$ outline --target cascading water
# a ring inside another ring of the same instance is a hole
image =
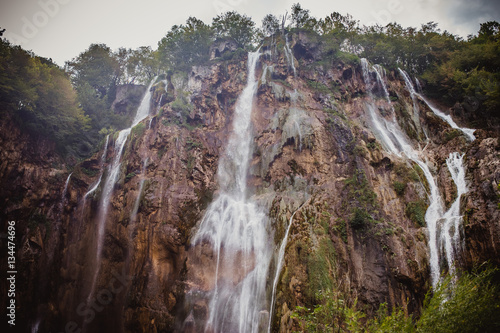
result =
[[[72,173],[70,173],[66,180],[65,184],[61,197],[61,205],[63,204],[65,196],[66,196],[68,186],[70,179],[72,175]]]
[[[100,175],[97,181],[87,192],[84,196],[84,203],[86,199],[89,195],[90,195],[96,191],[100,184],[102,179],[104,168],[103,169],[104,165],[107,155],[107,151],[109,142],[109,135],[107,135],[105,141],[104,147],[103,150],[103,154],[101,158],[99,169],[101,170]]]
[[[257,87],[257,81],[255,77],[255,70],[260,54],[256,52],[248,55],[248,75],[247,84],[237,101],[233,123],[233,129],[224,155],[220,158],[217,175],[220,187],[220,194],[210,205],[192,242],[193,246],[209,243],[215,259],[215,270],[214,283],[209,300],[209,312],[204,331],[215,332],[257,332],[263,329],[262,324],[261,312],[266,310],[266,282],[271,254],[269,245],[271,241],[268,231],[268,219],[253,200],[247,197],[247,187],[246,183],[251,150],[252,135],[251,126],[251,116],[253,100]]]
[[[465,176],[465,170],[463,163],[464,154],[460,155],[459,153],[455,152],[450,154],[446,162],[448,169],[457,188],[457,197],[449,209],[443,216],[443,222],[440,239],[442,250],[446,255],[447,262],[449,270],[453,273],[455,269],[454,264],[456,257],[462,246],[461,242],[460,233],[462,225],[462,217],[460,214],[460,200],[462,195],[468,192]]]
[[[288,36],[287,34],[285,37],[285,39],[286,43],[284,49],[286,58],[289,65],[292,69],[295,77],[297,76],[295,65],[294,57],[289,45]]]
[[[470,141],[474,141],[475,137],[473,134],[475,130],[473,129],[459,127],[454,121],[450,115],[447,115],[434,106],[423,96],[415,91],[414,87],[408,74],[403,70],[399,69],[399,71],[403,77],[405,81],[406,86],[411,95],[414,102],[414,108],[417,107],[416,97],[420,98],[433,112],[433,113],[446,122],[453,128],[462,131]]]
[[[272,318],[274,307],[276,291],[279,280],[279,277],[281,273],[282,267],[283,269],[285,251],[288,240],[288,236],[290,231],[293,224],[293,219],[295,215],[300,209],[303,206],[301,206],[296,210],[294,211],[290,218],[290,220],[283,239],[279,249],[276,267],[276,271],[274,277],[271,302],[270,305],[269,317],[268,328],[268,332],[271,332]]]
[[[440,262],[445,259],[449,270],[453,271],[453,264],[455,249],[460,242],[459,237],[459,225],[461,218],[459,215],[459,207],[460,195],[466,192],[464,175],[465,173],[462,163],[462,157],[458,158],[458,153],[451,154],[447,162],[454,181],[460,188],[457,199],[448,212],[444,213],[444,207],[442,199],[434,178],[428,166],[420,157],[419,152],[414,149],[409,142],[406,136],[399,127],[395,120],[389,121],[379,116],[373,103],[368,103],[367,108],[371,117],[375,134],[380,138],[384,147],[390,152],[400,156],[403,154],[418,165],[422,170],[429,185],[430,193],[428,193],[430,204],[425,215],[425,219],[429,233],[429,249],[430,255],[431,277],[432,284],[436,286],[440,278]],[[372,88],[369,71],[370,71],[367,59],[362,59],[362,65],[364,80],[370,95]],[[446,258],[442,258],[438,242],[444,243],[442,250]],[[410,94],[416,95],[412,86],[409,85],[407,80],[407,88],[411,87]],[[385,85],[383,79],[380,83]],[[404,74],[405,80],[408,78]],[[384,87],[384,91],[388,90]]]
[[[89,294],[87,300],[89,304],[94,293],[100,269],[102,252],[107,216],[111,197],[115,184],[118,179],[120,173],[121,157],[128,137],[133,127],[135,126],[149,115],[151,95],[151,88],[156,79],[153,79],[148,87],[139,107],[132,123],[132,126],[119,132],[115,142],[114,156],[111,164],[108,170],[108,175],[106,180],[104,183],[99,206],[97,223],[95,269]],[[103,154],[103,159],[106,157]]]
[[[146,170],[148,163],[148,158],[146,158],[143,163],[141,174],[141,178],[139,188],[138,194],[132,211],[130,221],[135,222],[137,217],[137,213],[138,211],[142,193],[143,188],[146,176]]]

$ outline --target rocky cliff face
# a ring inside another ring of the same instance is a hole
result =
[[[126,143],[118,181],[115,185],[105,226],[105,238],[101,262],[95,260],[96,236],[102,185],[89,195],[85,194],[108,173],[107,168],[117,153],[114,147],[116,136],[110,138],[110,146],[75,167],[63,197],[65,181],[68,173],[47,142],[33,142],[19,130],[1,132],[2,169],[2,218],[18,220],[20,279],[19,310],[27,329],[39,324],[40,331],[65,330],[69,325],[86,331],[141,332],[162,332],[187,330],[185,325],[203,326],[209,307],[203,300],[189,305],[185,294],[196,284],[210,284],[211,267],[203,249],[193,250],[189,243],[207,207],[219,190],[216,178],[218,161],[225,148],[234,115],[235,102],[246,81],[245,59],[221,60],[224,52],[232,52],[232,48],[223,45],[214,48],[212,64],[193,68],[187,76],[174,75],[165,83],[154,86],[152,117],[133,128]],[[428,187],[420,169],[405,157],[388,153],[374,134],[366,108],[367,101],[373,98],[367,90],[359,61],[325,57],[321,47],[304,33],[290,36],[290,43],[264,46],[257,70],[259,84],[252,115],[254,140],[249,179],[254,198],[265,211],[274,229],[274,244],[269,244],[276,252],[291,222],[282,270],[278,279],[272,326],[273,331],[288,332],[298,325],[290,315],[297,305],[313,305],[319,290],[344,293],[347,303],[355,300],[372,314],[382,302],[418,313],[424,296],[431,285],[428,246],[429,235],[423,216],[428,205]],[[498,133],[479,129],[472,143],[434,114],[423,101],[417,99],[418,111],[398,72],[389,72],[386,77],[388,92],[399,123],[420,151],[436,178],[446,206],[455,200],[456,189],[446,166],[446,158],[454,150],[465,154],[469,192],[461,199],[461,212],[464,216],[463,247],[457,265],[467,268],[486,260],[499,264],[500,233],[498,201],[500,174]],[[387,105],[380,91],[375,91],[375,103],[382,112]],[[93,276],[97,268],[99,272],[93,296],[89,298]],[[188,318],[188,306],[194,309],[194,318]],[[274,275],[277,260],[273,259],[270,270]],[[2,130],[10,125],[7,118],[2,124]],[[267,281],[271,289],[273,276]]]

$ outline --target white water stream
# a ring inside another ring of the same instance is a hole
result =
[[[260,54],[256,52],[248,55],[248,73],[247,84],[237,101],[233,122],[233,128],[224,154],[220,158],[217,175],[220,187],[220,194],[210,205],[192,242],[193,246],[207,241],[211,246],[216,263],[214,283],[209,302],[209,312],[205,332],[259,332],[262,328],[262,313],[267,310],[266,295],[266,282],[271,254],[269,243],[271,242],[267,217],[247,194],[247,176],[253,138],[251,127],[251,117],[253,101],[257,86],[255,70]]]
[[[115,142],[113,160],[108,169],[108,174],[104,183],[100,200],[97,221],[96,246],[95,268],[91,286],[87,301],[89,304],[93,296],[100,270],[103,245],[105,236],[106,222],[112,195],[114,187],[120,175],[121,158],[128,137],[133,127],[135,126],[149,115],[151,95],[151,85],[155,82],[156,78],[151,81],[146,91],[139,107],[130,127],[119,132]],[[86,193],[86,196],[96,190],[94,189]],[[102,173],[99,181],[95,188],[99,185],[102,175]],[[102,157],[105,159],[105,152]],[[107,140],[106,147],[107,149]]]
[[[371,119],[374,132],[378,136],[386,150],[401,157],[403,155],[418,165],[422,170],[429,185],[429,191],[428,195],[430,204],[425,215],[425,219],[429,234],[429,252],[432,283],[435,287],[440,280],[440,264],[446,262],[449,271],[453,273],[456,250],[459,246],[460,242],[459,226],[462,218],[459,214],[460,196],[466,192],[465,177],[465,170],[462,163],[463,156],[456,153],[451,154],[447,161],[447,164],[453,179],[458,188],[458,198],[449,210],[445,213],[443,201],[434,177],[427,164],[422,158],[421,153],[413,148],[410,141],[400,128],[396,121],[395,116],[389,121],[379,115],[374,104],[370,102],[367,107]],[[367,59],[361,59],[364,81],[371,96],[373,87],[370,77],[370,69]],[[407,86],[413,98],[417,94],[407,80]],[[387,91],[384,80],[379,80],[379,84],[383,85],[383,91]],[[403,75],[405,82],[408,78],[407,75]],[[406,73],[400,70],[402,74]]]
[[[109,135],[107,135],[105,141],[104,147],[103,150],[103,154],[101,158],[99,169],[101,170],[100,175],[97,181],[87,192],[84,196],[84,203],[86,199],[89,195],[90,195],[96,191],[100,184],[102,179],[104,169],[104,165],[107,155],[107,151],[109,143]]]
[[[414,102],[414,108],[419,108],[416,99],[417,97],[421,99],[433,112],[433,113],[446,122],[453,128],[462,131],[470,141],[474,141],[475,137],[473,134],[475,130],[473,129],[459,127],[452,118],[451,116],[444,113],[436,107],[429,102],[424,96],[416,92],[414,88],[413,84],[408,74],[403,70],[399,69],[399,71],[403,77],[405,81],[406,86],[411,95]]]

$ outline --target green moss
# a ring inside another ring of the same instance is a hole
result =
[[[337,219],[335,224],[333,227],[333,229],[337,232],[344,243],[347,243],[347,234],[346,223],[344,219],[339,219],[341,218]]]
[[[336,256],[332,241],[327,237],[320,237],[318,246],[313,249],[309,254],[307,259],[308,279],[309,284],[308,295],[311,300],[314,300],[317,292],[321,290],[332,290],[334,281],[335,258]]]
[[[199,142],[190,137],[189,136],[186,140],[186,148],[188,151],[191,150],[198,148],[202,148],[203,147],[202,143]]]
[[[377,196],[375,192],[371,189],[365,175],[363,171],[356,169],[352,177],[344,180],[345,187],[343,188],[347,190],[347,198],[351,203],[356,202],[362,207],[366,209],[371,209],[377,207]]]
[[[141,122],[132,128],[131,133],[134,138],[138,138],[142,136],[144,133],[146,129],[145,124]]]
[[[90,177],[94,177],[98,174],[98,170],[94,170],[86,169],[86,168],[82,166],[81,168],[80,168],[83,173]]]
[[[127,182],[131,180],[132,178],[136,176],[136,173],[134,172],[130,172],[132,173],[128,173],[125,178],[125,182]]]
[[[313,80],[307,80],[306,82],[308,86],[310,89],[323,94],[329,94],[333,91],[330,88],[321,82]]]
[[[456,129],[452,129],[450,130],[445,132],[444,135],[444,139],[445,143],[446,143],[461,135],[462,133],[460,130]]]
[[[158,151],[158,153],[157,153],[160,160],[162,158],[166,151],[166,147],[161,147]]]

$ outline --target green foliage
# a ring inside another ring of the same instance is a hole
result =
[[[252,44],[255,34],[255,24],[250,17],[238,13],[234,11],[231,11],[217,16],[213,19],[212,26],[216,38],[231,38],[236,42],[239,48],[248,49]]]
[[[433,292],[428,293],[424,302],[421,317],[416,321],[405,313],[404,309],[397,307],[389,311],[387,304],[382,303],[379,308],[375,317],[367,320],[364,312],[358,309],[356,300],[350,305],[346,299],[346,295],[337,290],[320,290],[316,295],[316,304],[311,308],[297,306],[290,317],[299,322],[301,332],[335,332],[404,333],[427,332],[445,333],[464,332],[498,332],[500,328],[500,290],[498,282],[498,268],[487,268],[480,271],[476,270],[470,273],[463,273],[460,278],[448,276]]]
[[[136,176],[136,173],[134,172],[130,172],[132,173],[128,173],[125,178],[125,182],[127,182],[131,180],[132,178]]]
[[[395,181],[392,184],[393,187],[397,194],[397,195],[401,196],[404,195],[406,188],[407,184],[403,182]]]
[[[181,114],[181,116],[186,117],[191,111],[192,107],[188,102],[185,96],[181,95],[175,100],[171,103],[171,106],[172,110]]]
[[[186,148],[188,151],[191,150],[198,148],[202,148],[203,147],[202,143],[199,142],[195,140],[190,137],[189,136],[186,140]]]
[[[138,82],[143,84],[147,84],[157,75],[159,65],[157,57],[157,53],[148,46],[147,47],[143,46],[135,50],[131,49],[120,48],[115,55],[120,67],[119,74],[121,74],[120,78],[123,83],[134,82]]]
[[[498,278],[498,269],[489,268],[482,271],[474,271],[471,273],[466,273],[459,278],[449,276],[442,282],[432,294],[428,294],[424,302],[424,309],[420,318],[417,324],[417,332],[500,332],[500,291],[498,283],[493,279]]]
[[[317,291],[316,298],[318,301],[314,308],[312,309],[301,306],[297,306],[292,313],[291,318],[298,320],[301,328],[300,332],[362,332],[362,323],[365,314],[357,310],[357,300],[350,306],[341,292],[329,290]]]
[[[336,223],[333,228],[340,236],[344,243],[347,243],[347,232],[346,223],[344,219],[337,219]]]
[[[329,94],[333,91],[330,88],[321,82],[312,80],[307,80],[307,84],[309,88],[323,94]]]
[[[462,133],[460,130],[456,129],[452,129],[444,133],[444,139],[445,143],[450,141],[459,136],[463,134]]]
[[[364,210],[363,209],[355,208],[354,214],[350,222],[351,227],[356,230],[364,228],[372,219],[370,215]]]
[[[327,237],[320,237],[318,247],[310,251],[307,259],[309,290],[315,292],[322,290],[332,290],[333,286],[333,271],[335,268],[335,250],[332,241]],[[309,296],[309,297],[315,299],[315,294]]]
[[[359,206],[369,210],[377,206],[377,196],[375,192],[371,189],[365,175],[363,171],[356,169],[356,170],[352,177],[345,180],[344,183],[347,190],[347,199],[351,202],[357,202]]]
[[[90,119],[78,105],[77,97],[65,72],[58,67],[49,60],[35,56],[18,46],[12,46],[5,40],[0,40],[0,112],[14,118],[18,125],[33,134],[44,136],[55,142],[59,151],[64,154],[73,154],[79,156],[86,153],[86,138],[84,134],[90,127]]]
[[[412,321],[412,317],[406,315],[402,308],[398,308],[393,310],[390,314],[386,303],[382,303],[378,309],[376,317],[368,321],[366,325],[366,331],[372,333],[398,333],[402,332],[411,333],[415,332],[415,327]]]
[[[158,44],[158,54],[161,64],[173,70],[180,71],[188,71],[194,65],[201,65],[207,62],[209,58],[209,47],[214,39],[211,27],[207,25],[200,20],[193,17],[189,17],[185,25],[174,25],[164,38]]]
[[[297,28],[314,29],[315,25],[317,24],[317,20],[315,18],[311,17],[308,10],[301,7],[300,3],[295,3],[292,7],[291,18],[290,16],[290,21],[293,27]]]
[[[268,37],[276,34],[279,32],[280,24],[280,23],[277,17],[271,14],[267,14],[263,19],[262,21],[262,25],[261,30],[264,37]]]
[[[428,206],[424,200],[416,200],[418,201],[410,202],[408,203],[405,209],[405,212],[408,218],[412,221],[417,225],[421,227],[425,226],[425,214]]]
[[[86,168],[82,166],[81,168],[80,168],[83,173],[90,177],[94,177],[98,174],[98,170],[91,170]]]
[[[144,123],[140,123],[133,127],[131,131],[132,137],[137,138],[141,137],[144,133],[146,129],[146,125]]]

